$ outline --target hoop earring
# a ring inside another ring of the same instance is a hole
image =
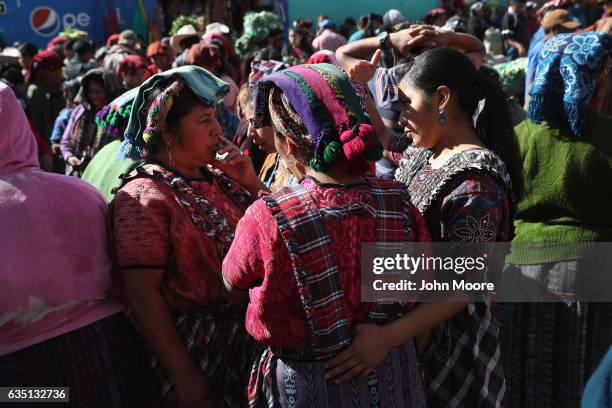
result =
[[[443,110],[440,110],[439,113],[439,124],[443,126],[447,123],[446,117],[445,116]]]
[[[167,150],[168,150],[169,161],[169,165],[172,169],[174,167],[174,163],[175,164],[171,154],[171,149],[169,146]]]

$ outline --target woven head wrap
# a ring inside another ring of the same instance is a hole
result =
[[[29,68],[28,75],[28,79],[29,83],[33,83],[37,80],[38,76],[41,71],[53,71],[59,69],[63,67],[63,59],[59,54],[54,51],[50,50],[46,50],[40,52],[35,55]]]
[[[597,80],[606,60],[612,53],[612,35],[595,32],[576,34],[560,34],[549,39],[541,52],[540,59],[530,93],[531,99],[528,111],[528,118],[535,123],[546,121],[553,127],[567,131],[576,136],[581,136],[583,131],[583,125],[590,100],[594,93]]]
[[[95,120],[96,124],[110,134],[116,139],[120,139],[123,135],[127,126],[133,102],[138,92],[138,88],[133,88],[116,98],[97,113]]]
[[[208,104],[213,105],[221,101],[227,94],[230,86],[205,69],[194,66],[184,66],[159,73],[149,78],[139,87],[131,109],[128,125],[124,136],[124,140],[120,149],[120,157],[129,157],[136,160],[141,158],[147,146],[154,146],[157,141],[165,123],[167,115],[171,108],[176,97],[185,86],[189,87],[195,95]],[[153,99],[152,95],[160,89],[163,90]]]
[[[336,66],[329,64],[316,64],[296,66],[265,77],[260,81],[256,103],[255,127],[273,126],[277,130],[303,146],[306,138],[315,153],[309,165],[317,171],[327,171],[337,164],[350,164],[347,169],[365,167],[356,165],[358,161],[380,159],[383,150],[376,137],[376,133],[365,113],[365,89],[351,80],[346,73]],[[282,92],[282,97],[277,96],[277,92]]]

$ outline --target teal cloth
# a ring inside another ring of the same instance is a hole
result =
[[[607,58],[612,52],[612,35],[594,32],[559,34],[547,40],[542,50],[530,93],[531,99],[528,111],[528,118],[535,123],[546,121],[554,127],[569,132],[576,136],[583,136],[583,122],[588,109],[588,104],[595,90],[598,77]]]
[[[119,153],[121,157],[129,157],[135,160],[140,159],[140,154],[145,144],[142,135],[147,123],[147,103],[152,92],[167,85],[178,76],[188,85],[191,90],[204,101],[213,105],[221,101],[229,91],[229,85],[208,71],[200,67],[190,65],[172,69],[153,76],[148,79],[138,88],[138,92],[133,104],[127,128],[125,134],[125,139],[121,146]]]
[[[612,242],[612,212],[609,207],[612,196],[612,117],[589,110],[585,118],[583,138],[576,138],[571,134],[552,127],[546,122],[536,124],[529,120],[522,121],[515,129],[519,143],[525,181],[526,196],[518,205],[518,212],[515,223],[515,236],[513,242],[512,251],[506,260],[510,264],[538,264],[581,259],[589,248],[587,242]],[[568,245],[560,246],[565,249],[561,251],[552,246],[542,246],[540,250],[524,244],[535,244],[576,243],[568,249]]]
[[[129,158],[121,159],[118,154],[121,144],[121,140],[115,140],[104,147],[94,156],[86,168],[81,178],[86,181],[98,189],[109,203],[113,198],[112,189],[119,186],[121,183],[120,175],[130,172],[144,162],[141,160],[133,160]]]
[[[588,381],[585,387],[581,404],[581,408],[612,408],[612,349],[611,347],[595,372]]]
[[[355,32],[349,37],[348,42],[349,43],[359,40],[363,39],[365,34],[363,31],[358,30],[358,31]]]

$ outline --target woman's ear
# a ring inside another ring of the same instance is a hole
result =
[[[164,128],[161,132],[161,136],[164,143],[167,147],[172,148],[173,144],[174,137],[172,133],[170,132],[164,127]]]
[[[447,86],[443,85],[438,87],[436,93],[438,98],[437,105],[438,112],[445,112],[450,107],[451,91]]]
[[[297,148],[295,144],[291,139],[290,137],[286,137],[285,140],[287,154],[295,157],[295,154],[297,150]]]

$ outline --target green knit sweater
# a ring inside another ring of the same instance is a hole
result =
[[[537,125],[527,119],[515,127],[520,146],[525,182],[525,198],[518,204],[518,215],[515,223],[516,231],[511,253],[506,261],[515,264],[536,264],[580,259],[588,249],[587,242],[612,242],[612,117],[589,111],[585,120],[585,135],[579,138],[574,136],[561,134],[559,130],[551,128],[546,122]],[[525,245],[533,243],[576,243],[576,245],[566,245],[562,248],[544,245],[536,250]]]

